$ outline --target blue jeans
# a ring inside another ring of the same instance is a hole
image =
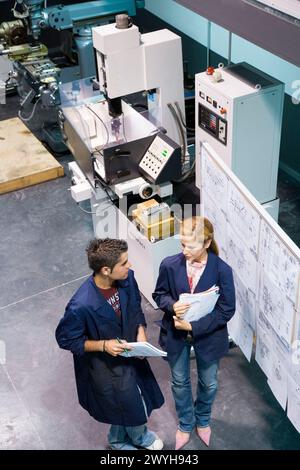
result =
[[[128,426],[112,425],[109,432],[108,437],[108,441],[112,449],[119,450],[137,450],[136,446],[143,447],[148,447],[154,442],[157,437],[155,433],[148,430],[146,425],[136,426]]]
[[[172,356],[169,360],[172,376],[172,390],[176,409],[179,420],[179,429],[184,432],[191,432],[195,426],[200,427],[205,427],[209,425],[211,416],[211,408],[217,392],[217,374],[219,361],[207,363],[203,361],[195,351],[198,375],[197,388],[197,396],[194,403],[192,392],[192,388],[190,376],[190,358],[191,342],[186,342],[182,352],[176,356]]]
[[[112,425],[109,432],[108,437],[108,441],[112,449],[119,450],[137,450],[136,446],[141,447],[148,447],[156,440],[157,436],[154,432],[148,430],[146,424],[138,426],[130,426]],[[140,389],[139,389],[145,412],[147,417],[147,408]]]

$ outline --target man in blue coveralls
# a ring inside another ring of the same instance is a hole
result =
[[[129,342],[146,341],[146,323],[141,307],[141,298],[131,265],[128,260],[128,246],[125,240],[106,239],[93,239],[87,249],[88,262],[93,274],[82,285],[70,300],[56,330],[56,339],[61,348],[69,350],[73,353],[75,372],[79,402],[97,421],[112,424],[107,438],[111,449],[134,450],[141,447],[151,450],[159,450],[163,448],[163,443],[157,435],[146,428],[147,419],[153,409],[161,407],[164,399],[147,359],[124,357],[119,354],[130,349]]]

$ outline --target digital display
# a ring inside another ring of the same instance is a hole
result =
[[[205,128],[214,134],[218,133],[217,132],[217,116],[207,108],[206,108],[202,106],[200,108],[200,112],[199,116],[200,122],[199,121],[200,126]]]
[[[227,145],[227,121],[220,119],[220,117],[208,108],[199,103],[199,114],[198,118],[199,120],[198,125],[203,129],[221,142],[225,145]]]
[[[210,112],[209,119],[209,126],[211,130],[215,131],[217,127],[217,119],[215,115],[211,113]]]

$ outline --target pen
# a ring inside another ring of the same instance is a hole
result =
[[[121,339],[117,337],[116,339],[118,342],[118,343],[122,344],[122,343]],[[128,354],[129,352],[129,350],[128,349],[124,349],[124,352]]]

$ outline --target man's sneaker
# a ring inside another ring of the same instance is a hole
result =
[[[164,444],[162,440],[158,437],[157,437],[151,445],[147,447],[145,447],[145,449],[150,450],[159,450],[163,449]]]

